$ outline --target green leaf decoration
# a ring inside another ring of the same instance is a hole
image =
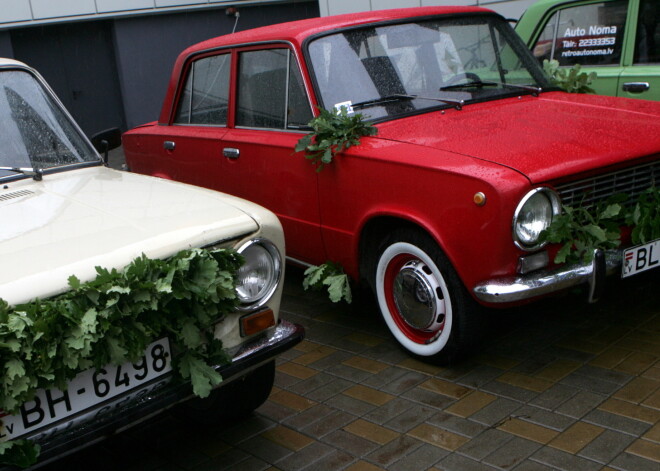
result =
[[[327,262],[318,266],[312,266],[306,269],[304,273],[303,286],[304,290],[313,289],[319,290],[326,287],[331,301],[336,302],[343,300],[350,304],[352,301],[352,295],[350,283],[348,276],[340,265],[332,262]]]
[[[305,152],[305,158],[309,159],[319,173],[327,164],[331,163],[336,154],[360,144],[360,138],[364,136],[371,136],[377,134],[377,128],[363,121],[363,115],[359,113],[348,113],[347,108],[343,106],[339,109],[333,108],[332,112],[319,107],[319,114],[309,122],[312,132],[302,137],[295,146],[295,152]]]
[[[214,325],[226,315],[234,311],[238,301],[234,290],[236,273],[244,260],[233,250],[214,250],[193,249],[183,251],[166,260],[153,260],[141,255],[121,271],[97,267],[97,278],[83,284],[75,275],[68,278],[70,290],[53,298],[12,306],[0,298],[0,409],[15,414],[21,405],[33,398],[37,390],[55,386],[64,389],[67,382],[83,370],[92,367],[99,369],[110,363],[118,365],[128,361],[137,362],[148,345],[159,338],[167,336],[173,351],[173,371],[191,382],[194,394],[205,398],[222,379],[212,366],[231,362],[220,341],[213,337]],[[0,464],[10,464],[24,467],[36,463],[39,448],[31,441],[17,440],[0,443]]]
[[[589,85],[597,78],[596,72],[586,73],[581,71],[581,66],[577,63],[571,68],[560,68],[558,60],[550,60],[544,59],[543,64],[543,70],[550,76],[552,83],[570,93],[596,93]]]
[[[642,193],[635,201],[625,204],[630,198],[624,194],[614,195],[605,202],[588,210],[580,207],[564,206],[562,212],[541,235],[542,240],[552,243],[563,244],[554,259],[555,263],[563,263],[590,262],[596,249],[604,250],[617,248],[621,243],[621,226],[632,226],[631,237],[632,244],[638,245],[660,238],[660,189],[652,187]]]

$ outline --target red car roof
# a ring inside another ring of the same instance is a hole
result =
[[[407,18],[468,13],[494,13],[491,10],[479,7],[447,6],[443,7],[418,7],[370,11],[306,19],[276,24],[219,36],[193,45],[182,51],[178,57],[173,70],[159,121],[162,123],[167,122],[170,114],[173,95],[181,73],[186,61],[190,56],[203,51],[229,46],[278,40],[300,45],[304,39],[315,34],[342,28],[364,24],[390,21]]]
[[[404,18],[475,12],[493,12],[483,8],[473,7],[448,6],[450,7],[428,7],[406,8],[372,11],[346,14],[307,19],[271,25],[252,29],[236,33],[220,36],[194,45],[185,50],[182,54],[187,54],[197,51],[241,43],[265,41],[276,39],[301,43],[308,36],[330,30],[362,24],[395,20]]]

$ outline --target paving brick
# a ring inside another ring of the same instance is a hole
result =
[[[325,346],[317,346],[312,349],[306,351],[303,355],[296,357],[293,361],[296,363],[307,366],[315,363],[322,359],[327,357],[331,355],[337,351],[332,348]],[[319,344],[314,344],[308,343],[308,345],[317,345]]]
[[[614,369],[624,361],[629,356],[635,352],[620,347],[612,346],[603,351],[589,362],[589,364],[598,367],[610,369]]]
[[[460,378],[460,384],[470,388],[477,389],[491,382],[499,377],[503,374],[504,370],[488,366],[481,366],[471,370],[471,371]]]
[[[378,443],[363,438],[342,430],[337,430],[323,437],[322,442],[335,448],[347,452],[356,457],[363,457],[370,453],[382,448]]]
[[[458,451],[462,454],[468,456],[473,459],[479,461],[499,449],[505,447],[508,442],[512,440],[514,436],[508,433],[495,429],[490,428],[470,440],[460,447]]]
[[[294,410],[301,411],[305,410],[314,406],[316,402],[307,398],[284,390],[280,390],[273,393],[269,396],[269,400],[275,403],[289,408]]]
[[[313,424],[322,419],[327,420],[327,417],[332,414],[335,410],[323,404],[318,404],[314,406],[286,419],[281,421],[285,425],[298,430]]]
[[[651,428],[649,424],[619,415],[599,410],[594,410],[587,414],[582,420],[586,422],[598,425],[610,429],[620,431],[635,436],[640,436],[647,432]]]
[[[269,463],[275,463],[280,460],[285,458],[293,453],[291,449],[274,442],[261,436],[257,436],[244,441],[239,444],[239,447],[243,450]]]
[[[491,394],[487,394],[479,391],[475,391],[456,402],[447,408],[446,411],[462,417],[469,417],[490,404],[497,399],[497,396]]]
[[[513,385],[497,381],[493,381],[480,387],[482,391],[522,402],[529,402],[538,396],[539,392],[534,391]]]
[[[428,377],[427,375],[409,370],[402,370],[406,373],[382,386],[381,389],[386,392],[393,394],[400,395],[416,387],[425,381]]]
[[[423,445],[423,442],[406,435],[401,435],[400,437],[379,448],[367,455],[367,459],[374,462],[379,465],[386,467],[408,455],[418,448]]]
[[[473,421],[444,412],[438,412],[426,420],[427,423],[434,425],[442,429],[450,431],[471,438],[476,436],[486,430],[486,426]]]
[[[504,398],[497,398],[497,399],[470,416],[470,419],[486,425],[493,426],[510,417],[517,410],[521,407],[520,403]]]
[[[459,399],[473,391],[471,388],[461,386],[449,381],[430,378],[419,386],[435,393],[450,397],[455,399]]]
[[[582,422],[578,422],[563,432],[548,444],[552,447],[573,454],[575,454],[600,435],[605,429],[594,425]]]
[[[347,338],[356,343],[359,343],[367,346],[372,347],[379,345],[384,342],[384,338],[360,332],[355,332],[357,333],[350,334]]]
[[[304,433],[312,437],[319,439],[343,427],[349,423],[355,420],[355,416],[342,411],[333,410],[333,412],[319,420],[301,428]]]
[[[539,425],[559,431],[565,430],[576,422],[574,419],[567,416],[529,405],[524,405],[516,413],[517,416],[524,417],[525,420]]]
[[[516,418],[512,418],[511,420],[507,420],[497,427],[498,429],[541,444],[546,444],[553,440],[558,435],[557,431]]]
[[[358,369],[374,374],[378,374],[384,370],[390,368],[390,366],[384,363],[366,358],[362,357],[355,356],[344,361],[345,365]]]
[[[401,435],[400,434],[387,428],[361,419],[359,419],[347,425],[342,429],[359,437],[364,438],[379,444],[384,445],[397,438]]]
[[[570,471],[578,470],[581,471],[593,471],[602,469],[602,464],[548,447],[543,447],[532,455],[531,459],[545,465],[550,467],[555,470]]]
[[[534,377],[551,382],[556,382],[567,376],[578,369],[583,364],[571,360],[561,359],[557,359],[549,365],[536,373]]]
[[[340,394],[346,389],[353,386],[356,383],[346,380],[328,374],[325,382],[314,382],[315,387],[304,395],[311,400],[321,402],[327,401],[328,399]],[[298,390],[297,384],[293,389]]]
[[[660,443],[660,423],[654,425],[651,429],[646,432],[643,437],[644,439],[649,440],[656,443]]]
[[[286,471],[298,471],[312,464],[323,460],[331,453],[335,451],[333,447],[317,442],[316,442],[301,450],[288,456],[285,458],[277,462],[277,468]]]
[[[598,409],[608,412],[651,424],[654,424],[660,421],[660,410],[640,405],[631,404],[627,402],[616,399],[609,399],[600,405]]]
[[[307,467],[302,471],[336,471],[344,468],[348,465],[355,461],[355,458],[349,454],[339,450],[336,450],[324,457],[324,459]]]
[[[396,398],[382,406],[375,409],[365,415],[364,418],[372,422],[379,424],[384,424],[396,417],[404,413],[411,408],[419,406],[416,403],[399,397]]]
[[[535,398],[530,401],[530,404],[538,407],[550,410],[554,410],[574,397],[579,391],[578,389],[560,384],[554,384],[550,388],[536,396]]]
[[[359,461],[346,468],[346,471],[378,471],[383,469],[379,467],[365,461]]]
[[[384,425],[391,429],[401,433],[406,432],[418,425],[426,421],[436,413],[436,409],[434,409],[415,404],[404,412],[387,421]]]
[[[660,443],[654,442],[648,440],[638,439],[633,442],[626,450],[626,452],[660,463]]]
[[[660,391],[660,381],[658,381],[642,377],[635,378],[622,388],[615,393],[613,397],[625,401],[637,404],[641,403],[655,392]]]
[[[475,361],[476,361],[480,364],[493,367],[497,369],[504,370],[508,370],[513,368],[521,362],[518,359],[506,357],[501,355],[481,354],[475,357]]]
[[[368,372],[345,365],[343,362],[341,364],[337,364],[333,366],[329,367],[325,370],[328,373],[333,375],[355,383],[361,383],[372,375]]]
[[[616,370],[633,375],[641,374],[647,371],[653,364],[657,362],[658,355],[641,352],[633,352],[633,353],[616,366]]]
[[[653,408],[653,409],[660,410],[660,389],[656,390],[656,391],[643,401],[642,405]]]
[[[609,463],[613,459],[622,452],[633,442],[635,438],[629,435],[609,430],[606,430],[580,451],[577,455],[605,464]]]
[[[443,459],[440,462],[434,469],[445,471],[495,471],[497,468],[473,460],[469,458],[454,453]]]
[[[407,358],[398,364],[399,367],[410,369],[416,371],[433,376],[441,372],[443,368],[411,358]]]
[[[497,468],[506,469],[512,469],[516,466],[524,461],[541,447],[540,443],[517,437],[515,437],[507,443],[506,446],[495,451],[482,460],[485,463],[491,465]]]
[[[469,440],[468,438],[439,428],[428,424],[421,424],[408,432],[408,435],[428,443],[446,450],[453,451],[465,444]]]
[[[363,416],[374,410],[377,406],[368,403],[342,394],[330,398],[326,402],[327,405],[354,415],[357,416]]]
[[[556,408],[556,412],[576,418],[581,418],[593,410],[606,400],[608,398],[603,395],[590,392],[585,392],[583,391],[576,394],[558,407]]]
[[[544,465],[535,461],[527,460],[515,468],[515,471],[557,471],[556,469]],[[607,471],[609,470],[602,469],[599,471]],[[608,471],[614,471],[613,469]]]
[[[411,453],[387,468],[391,471],[427,470],[444,457],[450,453],[446,451],[431,445],[423,445]]]
[[[627,453],[622,453],[613,460],[609,465],[619,471],[658,471],[658,464],[656,461],[648,460],[639,456]]]
[[[261,434],[261,436],[279,445],[294,451],[298,451],[314,442],[314,440],[290,428],[283,426],[277,426],[272,428]]]
[[[343,391],[343,394],[348,396],[377,406],[381,406],[393,400],[395,396],[361,385],[356,385]]]
[[[287,362],[277,367],[277,372],[286,374],[295,378],[302,379],[307,379],[313,376],[318,374],[318,371],[292,362]]]
[[[418,387],[409,391],[402,395],[404,398],[439,409],[443,409],[455,401],[447,396],[440,395],[428,390]]]

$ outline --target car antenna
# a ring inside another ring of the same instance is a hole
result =
[[[235,20],[232,32],[233,33],[235,32],[240,14],[237,8],[232,6],[233,7],[230,7],[226,8],[225,13],[227,16],[234,16]]]

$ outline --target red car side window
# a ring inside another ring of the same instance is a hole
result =
[[[192,65],[183,90],[175,118],[174,124],[227,125],[227,120],[230,70],[231,57],[229,53],[196,60]]]
[[[240,54],[237,96],[237,108],[236,125],[245,127],[277,129],[298,128],[307,124],[312,118],[311,110],[303,84],[302,78],[294,57],[287,48],[276,48],[257,51],[248,51]]]

